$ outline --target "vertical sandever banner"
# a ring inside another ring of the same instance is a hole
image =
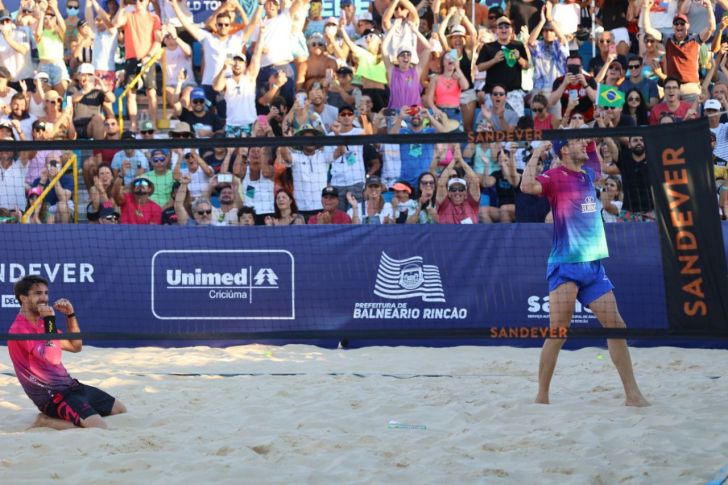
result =
[[[650,177],[659,227],[662,254],[669,328],[676,333],[697,336],[728,336],[728,273],[714,184],[708,118],[700,118],[699,120],[665,125],[652,129],[646,140]]]

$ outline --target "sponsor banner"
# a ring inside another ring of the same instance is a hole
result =
[[[4,251],[0,257],[0,332],[6,332],[18,312],[13,296],[13,283],[25,274],[39,274],[51,280],[50,300],[65,297],[71,299],[84,332],[144,333],[167,334],[223,333],[322,330],[411,330],[417,340],[417,330],[464,328],[504,328],[549,327],[549,306],[546,266],[552,238],[551,224],[496,224],[485,226],[360,226],[231,227],[227,228],[41,225],[0,225]],[[608,275],[615,286],[620,312],[630,328],[666,330],[667,318],[657,224],[609,224],[606,229],[611,257],[603,262]],[[590,311],[577,304],[572,322],[581,329],[601,326]],[[192,341],[188,344],[210,345],[209,340]],[[498,330],[496,337],[504,338],[512,333]],[[408,340],[392,340],[391,344],[406,345]],[[473,342],[452,340],[453,345]]]
[[[720,220],[716,198],[712,155],[709,143],[709,127],[707,117],[691,123],[693,130],[691,137],[686,137],[682,126],[676,125],[652,132],[649,137],[650,147],[648,151],[650,174],[659,226],[670,329],[677,331],[725,331],[728,324],[728,273]]]

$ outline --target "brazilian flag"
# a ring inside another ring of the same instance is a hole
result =
[[[608,85],[598,84],[597,101],[596,105],[604,107],[617,107],[621,108],[625,102],[624,94],[616,88]]]

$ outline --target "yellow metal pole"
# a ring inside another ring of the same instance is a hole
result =
[[[76,162],[76,156],[74,155],[63,167],[57,174],[48,184],[38,198],[30,207],[22,217],[20,221],[24,224],[26,224],[29,216],[44,200],[47,195],[55,186],[63,175],[68,169],[72,163],[75,164]]]
[[[74,223],[78,225],[78,163],[77,156],[74,154],[72,158],[73,164],[74,191]]]

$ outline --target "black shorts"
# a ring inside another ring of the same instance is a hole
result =
[[[128,86],[131,82],[140,72],[141,68],[139,59],[125,59],[125,76],[124,85]],[[141,78],[143,84],[143,88],[149,88],[156,89],[156,63],[149,68]],[[139,88],[138,82],[135,88]]]
[[[40,410],[49,417],[68,421],[79,427],[81,426],[81,420],[97,414],[103,417],[110,415],[115,401],[114,397],[99,389],[92,386],[82,384],[77,382],[78,386],[62,393],[58,393],[44,405]]]
[[[90,137],[87,130],[89,124],[92,118],[81,118],[73,121],[74,127],[76,131],[78,139],[89,139]]]

